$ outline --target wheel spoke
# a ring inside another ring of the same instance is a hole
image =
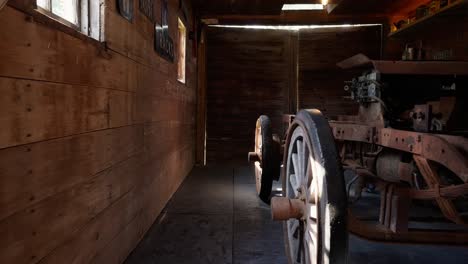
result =
[[[294,174],[291,174],[289,178],[290,183],[294,193],[294,196],[295,198],[298,194],[299,184],[297,178],[298,177]]]
[[[332,243],[332,241],[347,241],[346,232],[342,232],[336,227],[344,227],[343,215],[346,209],[345,200],[346,196],[338,190],[331,193],[326,192],[330,189],[327,173],[332,168],[339,167],[339,158],[334,151],[335,146],[331,136],[326,138],[321,135],[329,132],[327,127],[317,126],[317,129],[326,129],[318,133],[309,133],[310,126],[301,124],[309,122],[313,123],[322,118],[317,113],[310,113],[310,118],[306,117],[308,112],[304,111],[296,116],[298,120],[292,128],[292,134],[288,136],[287,141],[286,173],[283,178],[283,183],[288,187],[285,191],[288,198],[298,199],[305,203],[304,212],[301,220],[296,219],[287,221],[285,238],[288,239],[288,262],[296,264],[306,264],[325,262],[332,259],[336,256],[346,254],[343,243]],[[334,181],[341,182],[343,178],[330,178]],[[330,209],[336,210],[334,214],[330,216]]]
[[[290,180],[292,187],[294,190],[295,195],[297,195],[299,188],[302,185],[300,165],[299,158],[298,154],[294,153],[292,155],[292,159],[294,170],[295,173],[290,175]],[[291,179],[294,178],[294,180]],[[293,183],[294,181],[294,185]]]
[[[310,186],[312,182],[312,178],[313,176],[312,174],[311,161],[309,157],[307,157],[306,175],[307,182],[307,186]]]
[[[291,219],[288,224],[289,228],[289,232],[293,238],[294,237],[296,240],[299,236],[299,233],[298,235],[299,229],[299,221],[294,219]]]
[[[303,158],[302,165],[303,175],[307,180],[307,170],[309,158],[309,150],[306,143],[305,139],[304,139],[300,142],[302,143]],[[307,181],[304,182],[307,183]]]
[[[306,263],[316,263],[316,259],[317,255],[316,249],[318,245],[314,235],[312,234],[308,231],[306,231],[304,236],[305,238],[305,249],[307,258]]]
[[[297,140],[296,144],[297,148],[298,162],[298,167],[299,171],[296,171],[296,174],[300,177],[302,178],[304,174],[303,167],[304,169],[304,148],[303,141],[299,140]]]
[[[310,236],[313,241],[314,245],[318,245],[318,238],[317,240],[318,234],[318,221],[310,220],[309,220],[307,225],[307,229],[306,232],[309,233]]]
[[[300,231],[299,244],[297,248],[296,260],[298,263],[302,263],[302,255],[305,243],[304,242],[304,227],[301,223],[299,230]]]
[[[299,160],[298,154],[297,153],[293,153],[292,155],[292,159],[294,171],[296,175],[300,175]]]

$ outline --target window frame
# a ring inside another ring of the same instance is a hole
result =
[[[81,21],[79,11],[77,11],[77,24],[75,24],[58,15],[54,14],[51,10],[48,10],[38,5],[36,10],[45,15],[51,18],[56,20],[61,23],[76,30],[81,32]]]
[[[72,29],[78,33],[78,34],[101,43],[105,41],[104,38],[104,18],[103,20],[104,12],[102,9],[104,0],[76,0],[76,13],[77,23],[75,24],[58,15],[53,13],[51,4],[53,0],[47,0],[49,3],[50,10],[43,8],[37,4],[38,0],[32,0],[34,3],[34,10],[39,13],[67,27]]]
[[[182,19],[178,16],[178,28],[177,26],[178,32],[178,42],[177,63],[177,81],[185,85],[186,85],[187,81],[186,75],[187,71],[187,40],[188,36],[187,35],[187,28],[185,24]],[[183,35],[183,40],[182,37],[182,33]],[[179,64],[183,64],[182,66]],[[183,44],[183,49],[182,47]]]

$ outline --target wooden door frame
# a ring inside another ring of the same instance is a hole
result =
[[[206,25],[201,24],[201,30],[200,39],[198,45],[197,76],[198,74],[197,83],[197,103],[196,126],[196,165],[201,166],[206,166],[206,135],[207,113],[207,102],[206,98],[207,88],[206,63],[207,56],[206,51],[207,40],[206,37]]]

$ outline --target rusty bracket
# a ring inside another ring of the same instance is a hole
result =
[[[468,182],[468,160],[452,142],[458,137],[448,137],[416,132],[399,130],[388,128],[382,128],[378,129],[374,127],[360,124],[352,124],[340,122],[329,122],[336,140],[362,142],[375,144],[386,147],[403,151],[417,155],[440,164],[446,167],[456,174],[464,183]],[[464,142],[461,138],[458,142]]]
[[[256,162],[260,162],[261,160],[260,154],[259,156],[257,152],[249,152],[248,155],[248,162],[251,163]]]
[[[417,155],[445,166],[457,175],[464,182],[468,182],[468,161],[462,153],[445,139],[436,135],[432,135],[430,134],[384,128],[379,130],[379,136],[376,141],[375,144],[400,150]]]

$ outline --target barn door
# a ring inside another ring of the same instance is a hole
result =
[[[381,26],[367,26],[365,27],[344,27],[338,28],[304,29],[299,30],[298,39],[298,101],[299,108],[316,108],[321,110],[326,116],[331,118],[344,114],[357,113],[357,105],[353,101],[344,98],[350,95],[343,90],[344,83],[360,72],[355,73],[345,72],[337,67],[336,63],[359,53],[363,53],[372,59],[379,59],[381,55]]]

